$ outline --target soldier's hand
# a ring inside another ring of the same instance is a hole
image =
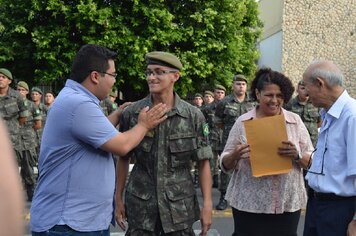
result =
[[[166,104],[160,103],[150,109],[147,107],[143,108],[140,113],[138,119],[138,124],[142,125],[149,130],[153,129],[155,127],[160,123],[166,119],[167,117],[166,113],[168,112]]]
[[[126,229],[125,222],[126,220],[125,209],[124,205],[122,201],[116,201],[115,216],[116,221],[118,225],[119,225],[121,229],[125,231]]]
[[[202,236],[206,236],[210,227],[212,223],[212,207],[210,206],[208,207],[204,206],[201,210],[201,215],[200,219],[201,223],[201,231],[200,235]]]

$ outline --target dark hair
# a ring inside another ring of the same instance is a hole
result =
[[[283,74],[279,72],[271,70],[270,68],[261,68],[256,72],[254,80],[252,82],[250,92],[251,90],[251,95],[256,101],[257,99],[255,90],[257,89],[260,93],[265,87],[265,86],[271,84],[275,84],[279,86],[283,96],[284,103],[287,103],[291,98],[293,94],[295,89],[290,79]]]
[[[70,79],[71,79],[81,84],[85,79],[92,71],[105,72],[109,69],[109,65],[108,61],[116,59],[116,53],[104,47],[92,44],[88,44],[81,47],[77,53],[75,57],[72,65]]]
[[[54,97],[56,96],[54,92],[51,90],[48,91],[47,92],[46,90],[45,95],[48,93],[52,94]]]

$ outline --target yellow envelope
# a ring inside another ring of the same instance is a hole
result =
[[[250,145],[250,158],[253,176],[256,177],[287,173],[292,169],[292,161],[290,158],[284,157],[278,154],[278,147],[282,146],[282,141],[286,141],[288,140],[284,116],[282,115],[277,115],[258,119],[245,121],[244,124],[246,132],[247,143]]]

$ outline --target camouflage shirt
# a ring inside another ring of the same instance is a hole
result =
[[[285,109],[293,112],[299,115],[300,116],[308,131],[314,147],[315,147],[318,136],[318,124],[321,120],[321,117],[319,113],[320,109],[314,106],[313,106],[311,102],[307,102],[306,104],[301,104],[299,101],[297,96],[292,99],[285,105]]]
[[[27,99],[25,99],[25,103],[27,104],[28,110],[28,116],[25,123],[21,128],[20,130],[22,142],[22,146],[23,150],[31,150],[35,149],[38,145],[36,132],[33,128],[35,121],[43,120],[42,119],[42,117],[41,112],[37,106],[31,101]]]
[[[103,111],[106,116],[110,115],[112,112],[118,109],[118,107],[117,103],[112,102],[108,96],[107,98],[106,98],[100,102],[100,105]]]
[[[37,136],[37,145],[40,146],[42,137],[43,129],[44,128],[47,116],[47,113],[49,108],[45,105],[42,103],[41,103],[38,105],[34,104],[35,107],[40,113],[42,121],[42,128],[39,129],[35,131]]]
[[[203,113],[209,126],[209,139],[212,149],[217,151],[219,150],[223,150],[221,149],[222,137],[222,130],[216,126],[216,121],[215,112],[217,105],[218,102],[215,102],[214,100],[214,102],[203,107],[202,110]]]
[[[199,220],[200,214],[199,205],[190,172],[191,168],[191,161],[203,160],[212,158],[212,152],[211,147],[207,145],[208,139],[208,128],[203,115],[199,109],[182,100],[175,93],[175,107],[167,114],[168,118],[153,130],[149,131],[141,142],[130,154],[136,158],[136,162],[129,178],[126,188],[125,203],[128,222],[130,227],[152,231],[153,232],[159,216],[165,233],[173,232],[191,227],[194,222]],[[128,130],[137,124],[139,112],[146,106],[152,107],[152,102],[149,96],[126,108],[121,116],[120,127],[121,132]]]
[[[10,87],[6,96],[0,97],[0,116],[4,119],[14,147],[17,150],[21,151],[21,139],[19,138],[20,126],[18,119],[20,117],[28,117],[28,110],[27,105],[24,99],[20,94],[20,93]]]
[[[217,104],[216,111],[215,110],[216,122],[218,124],[223,124],[223,128],[222,149],[223,149],[225,145],[228,138],[229,133],[232,127],[239,116],[247,112],[252,109],[256,106],[256,102],[252,100],[246,95],[244,102],[240,102],[236,99],[235,98],[233,94],[230,94]]]

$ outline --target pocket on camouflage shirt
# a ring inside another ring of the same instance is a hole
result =
[[[176,168],[174,167],[178,167],[189,166],[191,158],[197,148],[197,143],[196,138],[193,133],[185,133],[187,134],[177,135],[170,135],[169,138],[169,145],[171,157],[171,167]]]
[[[166,187],[166,194],[169,201],[168,201],[172,218],[174,224],[185,222],[195,218],[196,214],[195,210],[196,202],[195,191],[194,187],[191,182],[191,180],[188,180]]]

